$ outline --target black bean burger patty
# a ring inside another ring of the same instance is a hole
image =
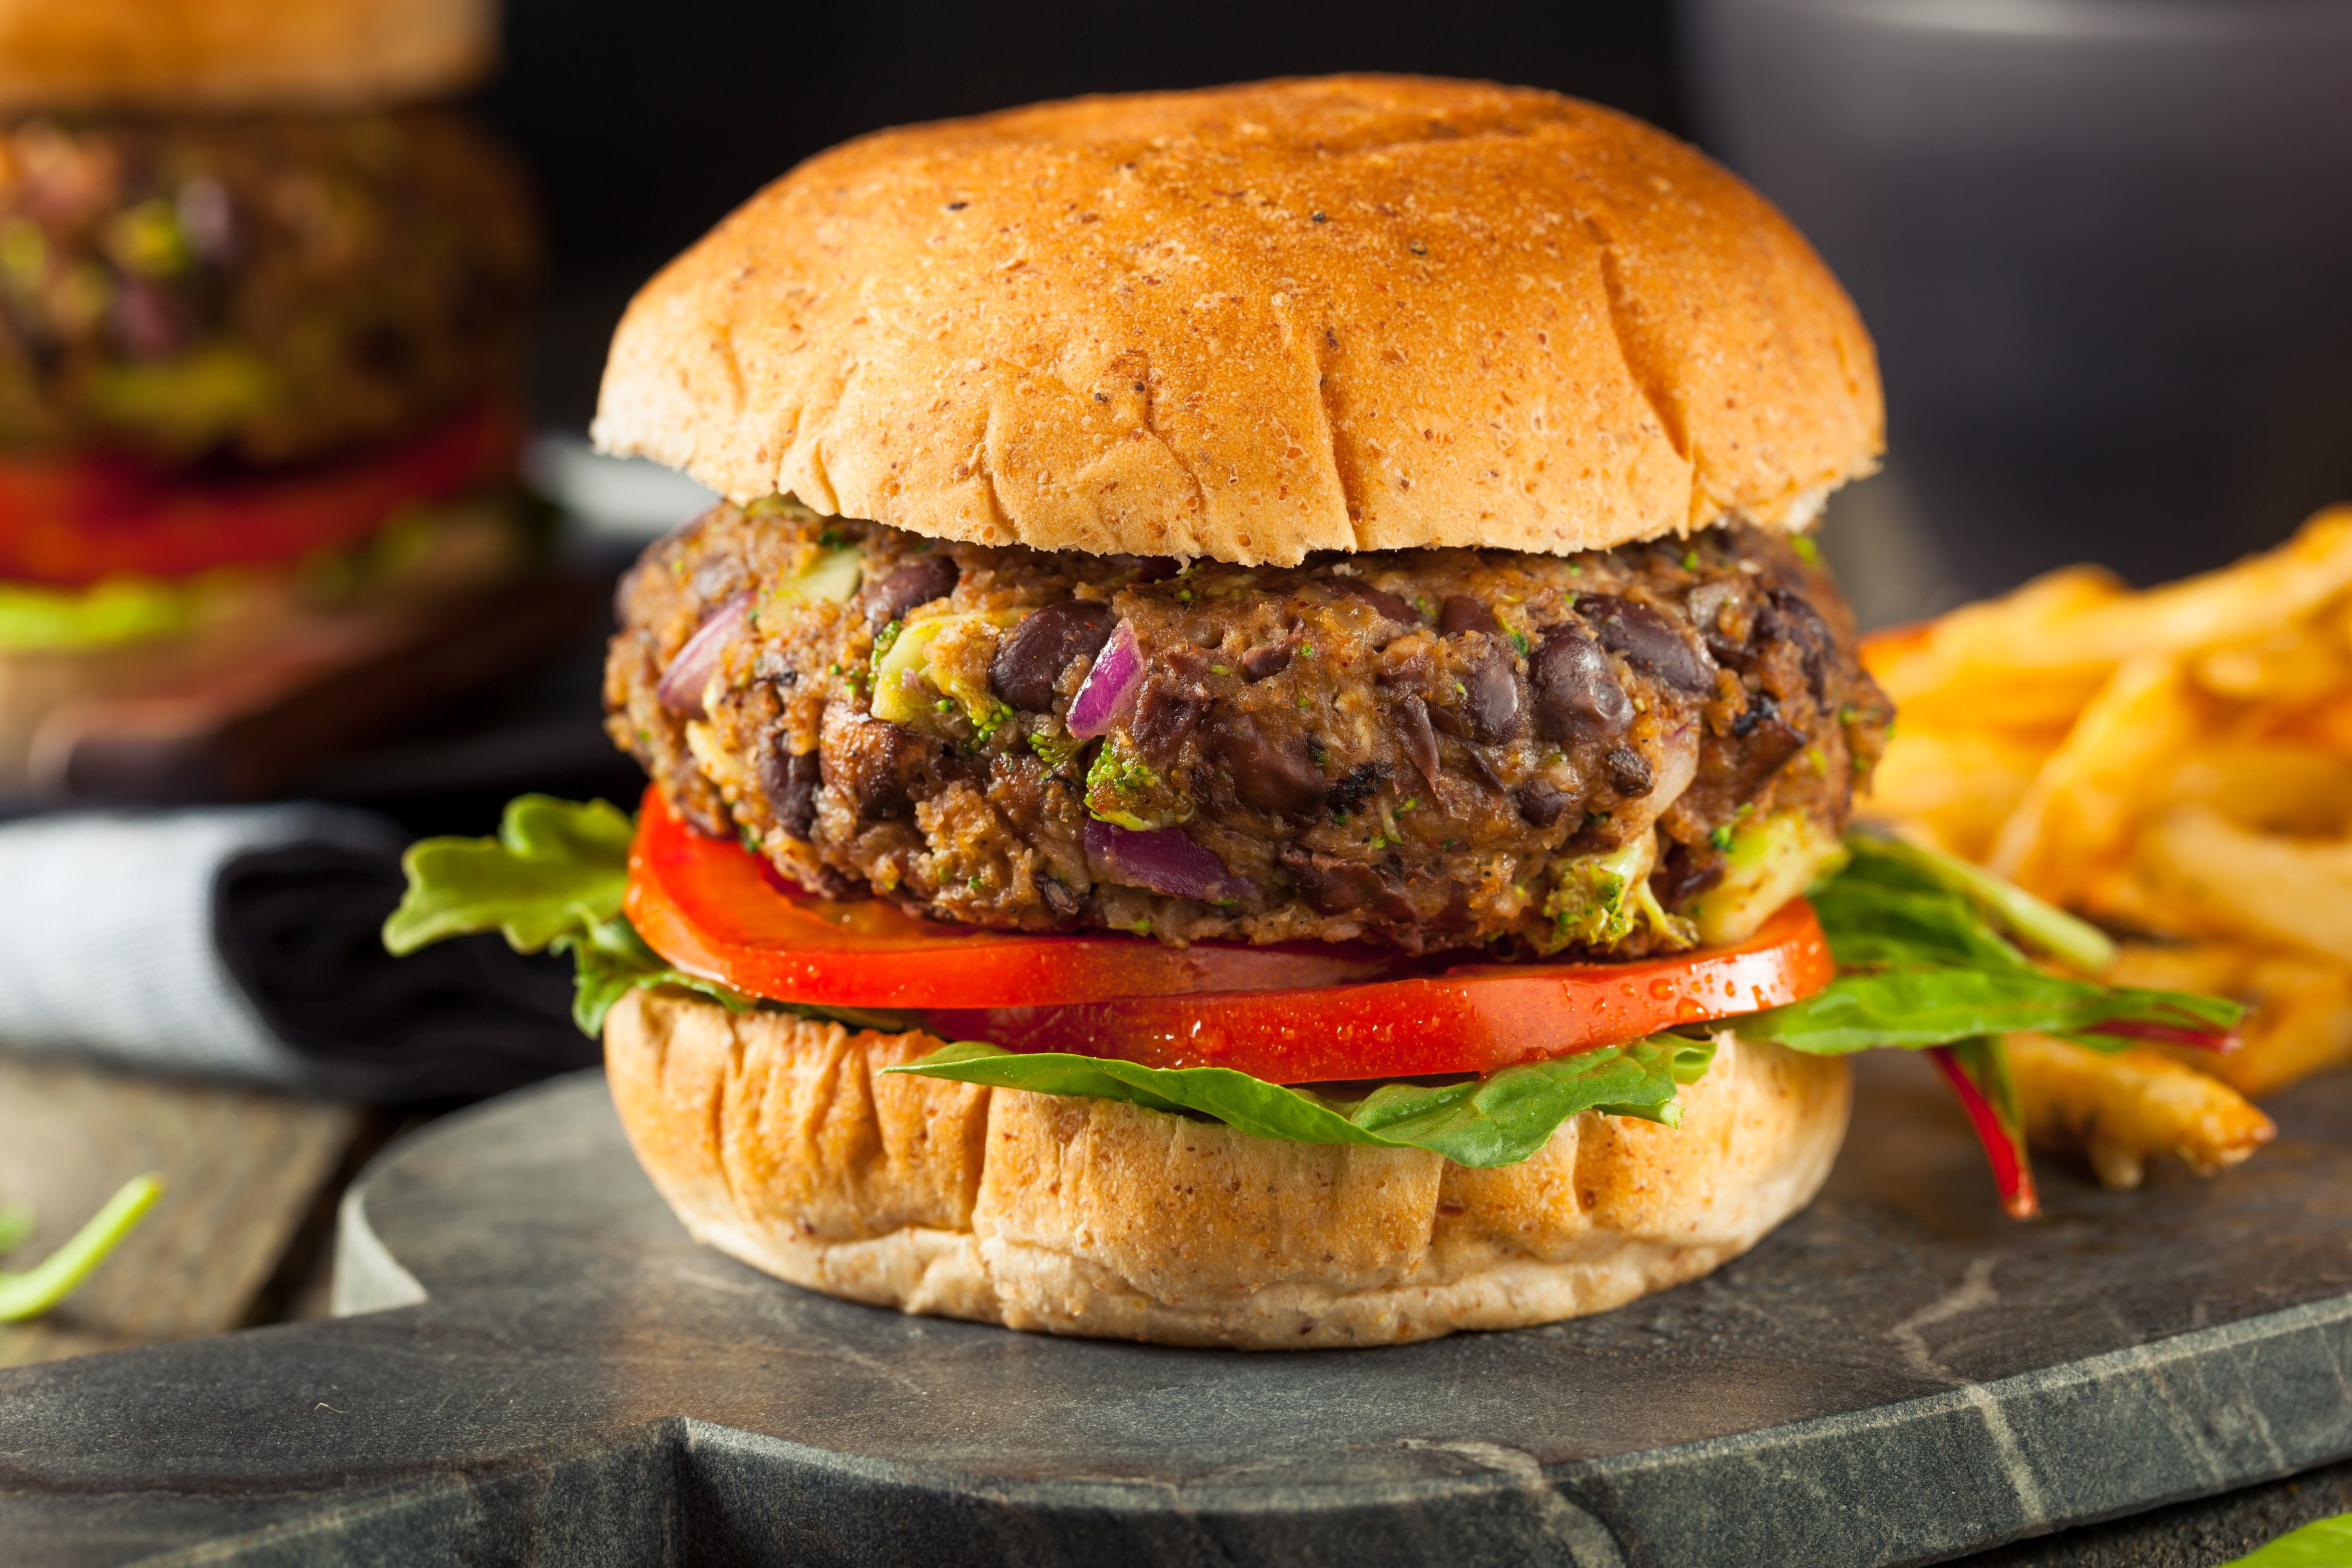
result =
[[[464,116],[441,110],[379,113],[198,118],[47,116],[0,123],[0,449],[55,455],[100,449],[172,462],[292,463],[398,435],[508,386],[518,356],[536,253],[530,193],[503,149]]]
[[[1835,833],[1883,744],[1889,706],[1857,662],[1850,617],[1827,577],[1781,537],[1743,527],[1576,557],[1454,549],[1320,557],[1288,570],[940,543],[876,524],[817,518],[782,500],[715,510],[651,550],[622,585],[606,682],[611,730],[688,818],[709,832],[746,836],[787,875],[837,898],[872,890],[955,922],[1046,931],[1108,927],[1187,940],[1378,939],[1410,951],[1482,945],[1636,953],[1692,940],[1671,913],[1719,878],[1734,829],[1780,813]],[[1143,673],[1106,734],[1071,734],[1073,697],[1123,626],[1134,637]],[[1595,867],[1648,878],[1653,918],[1612,921],[1595,915]],[[1196,897],[1166,893],[1171,829],[1178,865],[1225,873]]]

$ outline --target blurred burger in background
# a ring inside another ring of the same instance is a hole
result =
[[[464,112],[434,102],[477,84],[494,62],[496,10],[488,0],[0,0],[0,794],[55,793],[95,725],[211,731],[386,656],[458,605],[523,572],[533,559],[531,517],[513,477],[520,427],[515,382],[537,247],[528,188],[500,144]],[[380,699],[339,704],[349,721],[386,710]],[[239,793],[217,779],[179,793]],[[325,742],[348,722],[311,726]]]

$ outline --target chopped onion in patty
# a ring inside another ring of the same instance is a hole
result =
[[[703,623],[672,659],[656,685],[656,697],[663,707],[690,719],[706,718],[704,693],[718,667],[724,647],[743,630],[751,597],[746,591],[726,601]]]
[[[1246,883],[1230,875],[1221,859],[1176,827],[1133,831],[1095,818],[1085,824],[1084,839],[1088,856],[1110,869],[1118,879],[1166,895],[1219,902],[1241,898],[1249,889]]]
[[[1142,680],[1144,667],[1133,625],[1122,618],[1098,655],[1074,699],[1066,724],[1071,735],[1083,741],[1108,733]]]

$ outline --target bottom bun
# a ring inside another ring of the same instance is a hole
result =
[[[1815,1194],[1841,1146],[1852,1092],[1845,1063],[1726,1037],[1706,1077],[1683,1090],[1680,1128],[1591,1112],[1570,1120],[1528,1162],[1471,1170],[1419,1149],[1289,1143],[1123,1103],[880,1074],[940,1047],[937,1037],[858,1032],[777,1012],[738,1013],[677,993],[638,990],[613,1009],[604,1030],[610,1082],[624,1128],[653,1182],[695,1237],[789,1282],[855,1300],[1055,1333],[1246,1348],[1321,1348],[1412,1342],[1463,1330],[1523,1327],[1607,1310],[1703,1274],[1743,1252]]]

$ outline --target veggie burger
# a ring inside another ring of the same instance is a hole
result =
[[[472,87],[490,67],[497,18],[491,0],[0,0],[0,794],[21,790],[40,725],[58,704],[78,697],[142,694],[261,666],[306,630],[329,640],[346,612],[443,601],[520,570],[530,555],[528,520],[514,506],[515,374],[535,246],[528,194],[501,146],[463,113],[421,101]]]
[[[621,586],[606,687],[612,732],[653,777],[638,815],[526,797],[494,840],[421,843],[386,940],[397,950],[478,928],[577,954],[583,1026],[602,1029],[619,1114],[651,1178],[697,1236],[787,1280],[862,1300],[1054,1331],[1265,1348],[1392,1342],[1598,1311],[1714,1268],[1811,1199],[1843,1135],[1853,1049],[1934,1048],[2018,1214],[2034,1203],[1998,1031],[2036,1026],[2116,1047],[2145,1030],[2218,1041],[2235,1019],[2226,1004],[2097,985],[2098,933],[1968,868],[1847,827],[1893,715],[1856,658],[1852,618],[1803,532],[1831,489],[1875,465],[1883,420],[1872,345],[1835,279],[1765,201],[1690,148],[1619,114],[1539,90],[1362,76],[1062,103],[874,135],[813,159],[761,193],[646,287],[617,331],[594,434],[604,448],[677,465],[732,499],[651,548]]]

